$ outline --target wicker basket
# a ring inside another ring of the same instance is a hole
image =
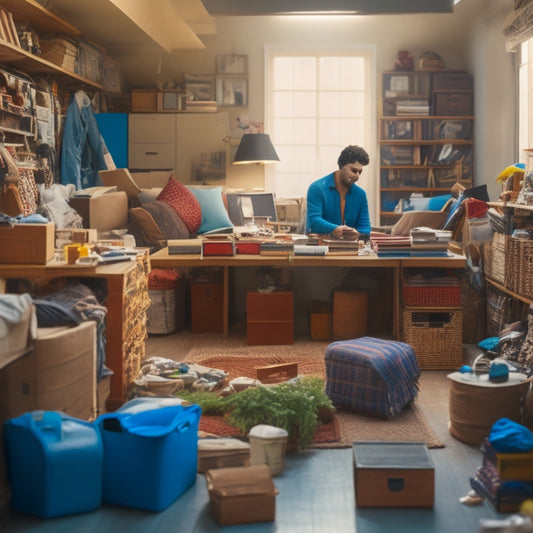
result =
[[[489,268],[487,272],[489,278],[502,285],[506,283],[507,269],[509,268],[509,264],[507,260],[507,253],[509,245],[510,236],[496,232],[493,236],[488,252],[489,258],[488,264]]]
[[[522,252],[521,240],[513,237],[509,238],[509,247],[507,255],[507,269],[506,287],[510,290],[518,293],[519,291],[521,264],[522,260],[521,256]]]
[[[431,311],[417,311],[403,310],[402,341],[412,345],[421,369],[456,369],[462,366],[463,362],[462,331],[463,327],[463,317],[462,310],[444,311],[439,310]]]
[[[523,239],[513,239],[517,244],[518,251],[513,256],[513,265],[518,273],[518,282],[514,291],[527,298],[533,298],[533,240]]]
[[[456,307],[461,306],[461,284],[443,286],[433,286],[423,285],[425,286],[410,285],[404,282],[403,287],[403,302],[405,306],[443,306]]]

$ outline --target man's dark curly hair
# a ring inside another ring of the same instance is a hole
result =
[[[367,152],[361,147],[354,145],[349,145],[343,149],[339,156],[338,161],[338,166],[340,170],[343,167],[348,164],[358,162],[362,165],[365,166],[369,164],[369,156]]]

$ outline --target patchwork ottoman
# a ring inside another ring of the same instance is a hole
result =
[[[326,393],[336,407],[385,418],[392,418],[417,396],[420,371],[413,348],[408,344],[397,341],[385,340],[366,336],[356,339],[333,342],[327,347],[325,356],[326,374]]]

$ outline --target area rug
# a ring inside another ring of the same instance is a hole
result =
[[[185,358],[185,362],[196,363],[223,370],[228,373],[230,379],[242,376],[256,378],[256,367],[289,362],[298,362],[298,375],[317,375],[325,378],[325,368],[324,355],[328,342],[306,341],[297,341],[294,345],[250,346],[244,344],[242,339],[219,339],[215,342],[199,341]],[[443,448],[443,444],[425,419],[416,401],[395,417],[388,420],[346,411],[337,410],[333,422],[320,427],[316,433],[312,448],[342,448],[351,447],[354,441],[382,441],[425,442],[428,448]],[[236,435],[239,431],[228,427],[220,417],[204,418],[200,423],[200,430],[220,435]]]

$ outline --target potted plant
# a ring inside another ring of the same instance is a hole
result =
[[[270,386],[251,387],[242,391],[223,398],[207,392],[185,393],[180,393],[180,397],[202,406],[202,412],[206,414],[225,414],[227,423],[236,427],[245,435],[256,425],[265,424],[285,429],[289,435],[289,442],[296,442],[298,447],[304,449],[309,447],[312,442],[316,428],[322,423],[330,420],[334,407],[324,391],[324,384],[323,379],[315,376],[307,376],[299,379]]]

